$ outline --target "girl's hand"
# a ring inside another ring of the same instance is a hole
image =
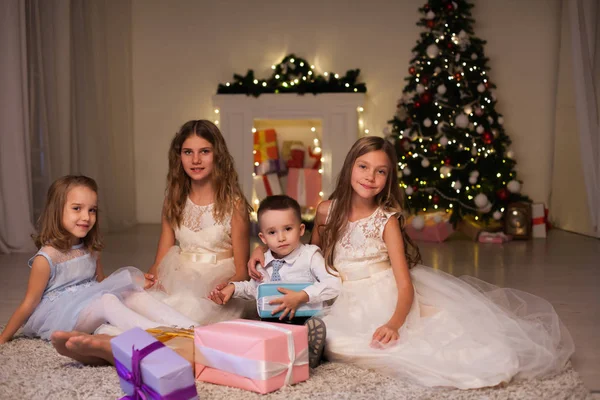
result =
[[[262,281],[263,277],[261,273],[256,269],[256,264],[264,265],[265,260],[264,253],[265,249],[258,245],[253,251],[248,262],[248,271],[251,278],[258,282]]]
[[[154,286],[157,281],[157,280],[153,274],[147,273],[145,274],[144,275],[145,279],[145,283],[144,288],[146,290]]]
[[[304,291],[300,291],[296,292],[289,289],[279,287],[278,290],[279,292],[284,294],[284,296],[280,298],[270,301],[269,304],[281,304],[272,313],[273,316],[281,311],[283,311],[282,315],[278,319],[282,320],[289,314],[290,321],[295,315],[296,310],[300,305],[308,302],[309,298],[308,294]]]
[[[398,329],[396,329],[388,323],[381,326],[375,331],[372,337],[372,341],[371,346],[374,347],[380,347],[393,341],[398,341],[399,337]]]
[[[217,286],[209,295],[208,298],[217,304],[221,305],[225,305],[231,298],[235,291],[235,284],[224,283]]]
[[[0,345],[7,343],[9,339],[5,339],[1,337],[0,338]]]

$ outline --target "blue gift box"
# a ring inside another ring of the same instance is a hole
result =
[[[278,291],[278,288],[283,288],[295,291],[300,291],[313,284],[312,282],[294,283],[276,282],[278,283],[263,283],[258,286],[257,295],[257,307],[258,313],[261,318],[277,318],[282,315],[282,311],[272,316],[272,312],[281,305],[278,304],[269,304],[270,301],[285,295]],[[311,317],[322,310],[322,303],[316,304],[303,304],[296,310],[295,317]]]
[[[110,340],[117,371],[122,389],[126,394],[122,399],[184,400],[197,399],[197,394],[192,366],[188,361],[164,345],[147,332],[139,328],[134,328]]]

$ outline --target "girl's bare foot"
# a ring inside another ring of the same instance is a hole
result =
[[[97,335],[85,335],[73,336],[67,340],[65,347],[71,352],[84,359],[97,361],[93,364],[87,361],[87,364],[94,365],[105,365],[109,363],[114,365],[114,360],[110,341],[113,337],[108,335],[99,334]]]
[[[58,353],[87,365],[106,365],[107,361],[101,358],[91,356],[87,356],[71,350],[67,345],[67,343],[70,339],[82,336],[91,336],[85,333],[77,331],[63,332],[65,331],[55,331],[51,336],[51,342]]]

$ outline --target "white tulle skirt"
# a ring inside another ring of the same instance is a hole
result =
[[[194,321],[199,325],[204,325],[237,318],[244,316],[246,310],[255,309],[254,305],[240,299],[233,299],[226,305],[217,305],[206,297],[219,284],[225,282],[235,274],[235,266],[232,257],[213,263],[207,263],[190,260],[180,255],[181,251],[178,246],[173,246],[164,257],[158,269],[158,284],[148,291],[151,295],[160,300]]]
[[[446,386],[464,389],[492,386],[515,379],[527,379],[557,372],[563,369],[574,350],[573,340],[549,302],[539,297],[517,290],[500,288],[471,277],[457,278],[446,273],[423,266],[417,266],[410,271],[415,291],[414,302],[405,322],[399,332],[399,340],[382,348],[372,347],[372,335],[377,328],[387,322],[395,310],[397,295],[395,280],[391,269],[376,274],[367,279],[344,282],[341,294],[323,317],[327,327],[326,357],[332,361],[352,363],[427,386]]]

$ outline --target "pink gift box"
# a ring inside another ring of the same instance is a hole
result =
[[[435,222],[430,218],[425,219],[425,225],[422,229],[418,230],[412,226],[410,218],[405,225],[405,230],[411,239],[430,242],[444,242],[454,231],[452,224],[443,219],[439,222]]]
[[[308,355],[308,334],[306,326],[245,320],[232,320],[195,328],[195,362],[196,380],[239,388],[264,394],[277,390],[287,384],[293,384],[307,380],[309,376]]]
[[[286,194],[298,201],[301,207],[316,207],[321,199],[320,195],[322,184],[321,174],[319,173],[317,169],[297,168],[289,168],[288,172]]]

